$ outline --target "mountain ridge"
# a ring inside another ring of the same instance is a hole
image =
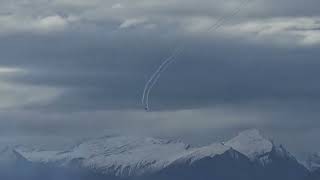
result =
[[[282,146],[276,146],[272,141],[264,137],[257,129],[252,129],[241,132],[235,137],[226,142],[216,143],[207,146],[199,147],[194,147],[179,141],[173,141],[162,139],[144,137],[122,136],[109,136],[85,141],[75,146],[67,151],[53,151],[33,150],[22,148],[14,148],[13,151],[15,152],[29,163],[47,167],[52,167],[60,169],[74,169],[110,177],[124,179],[150,177],[157,179],[164,176],[168,180],[172,178],[178,180],[184,173],[192,171],[199,176],[206,174],[211,177],[220,178],[233,180],[235,177],[225,173],[223,168],[231,168],[234,174],[247,180],[259,179],[264,180],[263,178],[277,179],[276,174],[281,178],[280,180],[288,179],[293,180],[303,180],[308,173],[307,169],[298,162],[293,155]]]

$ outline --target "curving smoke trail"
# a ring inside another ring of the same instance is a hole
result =
[[[163,61],[163,62],[153,74],[149,79],[144,88],[142,99],[142,103],[143,105],[147,105],[146,95],[148,94],[149,87],[153,87],[154,82],[153,81],[158,79],[158,74],[159,74],[165,70],[169,63],[170,65],[172,61],[177,55],[177,54],[181,53],[181,52],[183,49],[182,45],[181,47],[175,48],[175,49],[172,54]]]
[[[148,112],[149,108],[149,95],[153,87],[156,83],[160,77],[161,75],[162,74],[157,74],[147,90],[146,91],[146,95],[145,106],[145,110],[147,110]]]
[[[171,56],[170,60],[165,63],[157,73],[155,73],[155,76],[151,79],[150,83],[146,89],[146,92],[144,94],[143,104],[145,105],[145,109],[148,110],[149,110],[149,95],[152,89],[156,84],[162,73],[174,62],[176,57],[178,56],[183,52],[184,48],[185,47],[180,47],[173,56]],[[145,102],[144,100],[145,98]]]
[[[145,107],[146,110],[149,110],[149,95],[151,91],[160,78],[162,72],[163,72],[175,61],[176,57],[177,57],[182,54],[185,49],[185,45],[181,45],[173,51],[170,56],[166,58],[163,62],[158,68],[152,75],[149,79],[145,85],[143,92],[142,99],[142,103]],[[217,30],[230,20],[230,19],[238,14],[242,9],[243,8],[251,2],[254,0],[244,0],[238,7],[233,10],[231,14],[227,16],[223,16],[218,19],[215,24],[210,27],[206,32],[212,32]]]

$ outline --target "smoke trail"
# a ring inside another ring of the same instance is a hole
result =
[[[172,58],[167,63],[163,65],[160,71],[156,74],[155,73],[155,77],[151,80],[150,86],[148,86],[148,87],[145,94],[146,99],[145,102],[143,102],[145,106],[146,110],[149,110],[149,95],[151,91],[155,85],[158,81],[158,80],[163,72],[174,62],[176,58],[174,58],[178,56],[183,52],[184,48],[185,47],[181,47],[177,52],[176,50],[175,56],[172,56]]]
[[[149,94],[151,90],[156,83],[159,78],[160,78],[161,74],[157,74],[152,82],[149,87],[146,93],[146,97],[145,108],[147,110],[149,110]]]
[[[162,71],[163,67],[166,67],[167,64],[176,57],[176,54],[180,52],[183,48],[184,47],[177,47],[179,48],[175,48],[174,52],[167,58],[166,58],[163,62],[157,69],[149,79],[144,88],[142,99],[142,104],[145,105],[145,97],[149,87],[150,87],[150,84],[152,84],[154,79],[159,79],[157,78],[156,78],[158,74]]]
[[[153,74],[145,85],[142,98],[142,104],[145,106],[146,110],[149,110],[149,95],[152,89],[159,79],[161,75],[161,73],[167,69],[172,62],[174,62],[175,58],[181,54],[184,50],[185,49],[184,45],[180,45],[180,48],[176,48],[170,56],[164,60],[164,61]],[[208,27],[207,33],[210,32],[214,31],[218,29],[226,23],[233,17],[238,14],[241,10],[253,0],[247,0],[243,2],[238,6],[238,7],[234,9],[232,13],[228,16],[223,16],[218,19],[214,25],[209,28]]]

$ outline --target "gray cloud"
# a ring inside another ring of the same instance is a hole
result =
[[[25,135],[40,136],[51,136],[55,134],[65,134],[69,136],[94,135],[110,130],[125,133],[145,132],[147,134],[182,136],[196,143],[207,142],[213,138],[200,139],[204,136],[209,137],[226,137],[240,129],[255,127],[260,128],[271,134],[279,135],[280,139],[298,152],[313,148],[319,150],[320,147],[311,147],[304,143],[305,150],[300,148],[300,144],[309,139],[315,139],[320,125],[317,120],[320,94],[318,82],[320,62],[318,63],[320,38],[319,2],[314,0],[301,1],[295,0],[272,1],[260,0],[256,1],[246,8],[219,31],[210,33],[205,32],[220,16],[230,14],[240,1],[198,1],[190,0],[158,1],[154,0],[132,1],[106,1],[98,0],[90,1],[52,0],[44,1],[36,0],[14,1],[5,0],[0,2],[0,53],[0,97],[7,97],[0,103],[1,113],[0,132],[5,136]],[[163,59],[169,55],[174,47],[180,43],[187,44],[187,49],[163,75],[151,94],[151,107],[156,112],[148,113],[142,112],[140,102],[141,95],[144,84]],[[302,137],[294,143],[289,138],[293,135]]]

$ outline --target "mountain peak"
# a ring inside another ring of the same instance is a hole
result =
[[[237,136],[225,143],[225,145],[231,147],[236,150],[244,154],[252,160],[256,159],[262,156],[267,153],[271,152],[273,147],[273,143],[262,135],[261,134],[259,130],[255,129],[251,129],[242,132],[237,135],[239,136]]]

